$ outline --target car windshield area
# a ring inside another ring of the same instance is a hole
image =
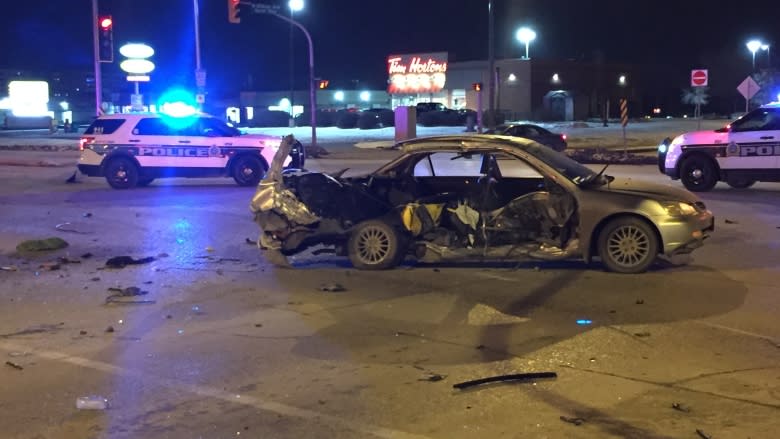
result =
[[[211,117],[200,118],[199,128],[202,135],[216,137],[234,137],[243,135],[241,131],[229,124],[219,119]]]
[[[731,124],[731,131],[734,132],[760,131],[775,130],[780,130],[780,109],[774,108],[760,108],[752,111]]]
[[[527,147],[527,151],[542,162],[551,167],[578,186],[596,183],[597,173],[562,153],[553,150],[545,146],[539,145],[532,145]]]

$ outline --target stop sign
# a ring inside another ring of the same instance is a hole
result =
[[[698,69],[696,70],[692,70],[691,75],[691,86],[695,87],[708,86],[708,70],[704,69]]]

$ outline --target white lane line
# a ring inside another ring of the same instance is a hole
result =
[[[510,282],[517,282],[518,280],[517,278],[513,278],[490,272],[479,271],[474,273],[476,275],[480,277],[496,280],[500,280]]]
[[[177,390],[184,390],[195,395],[213,398],[278,414],[318,422],[323,422],[356,432],[384,439],[430,439],[429,437],[372,425],[359,423],[335,416],[317,412],[251,396],[232,393],[211,387],[189,384],[178,381],[120,367],[112,364],[69,355],[65,353],[47,350],[35,350],[31,348],[13,343],[5,342],[0,342],[0,348],[7,351],[28,352],[35,356],[52,361],[56,361],[103,372],[128,377],[142,378],[147,381],[152,381],[161,386]]]
[[[694,320],[695,323],[705,326],[707,326],[739,334],[752,337],[769,341],[776,344],[780,344],[780,340],[773,337],[744,330],[701,320]]]

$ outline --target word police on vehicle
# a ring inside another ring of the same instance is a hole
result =
[[[772,103],[753,110],[724,127],[713,131],[701,131],[686,133],[671,139],[665,139],[658,147],[659,170],[675,180],[679,179],[688,190],[695,191],[709,191],[721,180],[734,188],[743,189],[751,186],[758,181],[773,182],[780,182],[780,109],[780,103]]]

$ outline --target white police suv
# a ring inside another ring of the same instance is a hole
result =
[[[732,187],[740,189],[750,187],[757,181],[776,182],[780,181],[780,103],[772,103],[753,110],[723,128],[712,131],[699,131],[682,134],[672,140],[666,139],[658,147],[659,170],[674,179],[680,179],[686,188],[692,191],[709,191],[720,181],[724,181]]]
[[[79,171],[88,176],[104,176],[112,188],[123,189],[149,185],[155,178],[174,177],[205,177],[224,176],[231,177],[241,186],[256,186],[264,176],[282,140],[276,136],[243,134],[236,128],[215,117],[202,113],[184,117],[173,117],[155,113],[130,113],[100,116],[86,130],[80,140],[81,155],[78,164]],[[303,146],[297,141],[284,165],[291,168],[302,168],[305,160]]]

